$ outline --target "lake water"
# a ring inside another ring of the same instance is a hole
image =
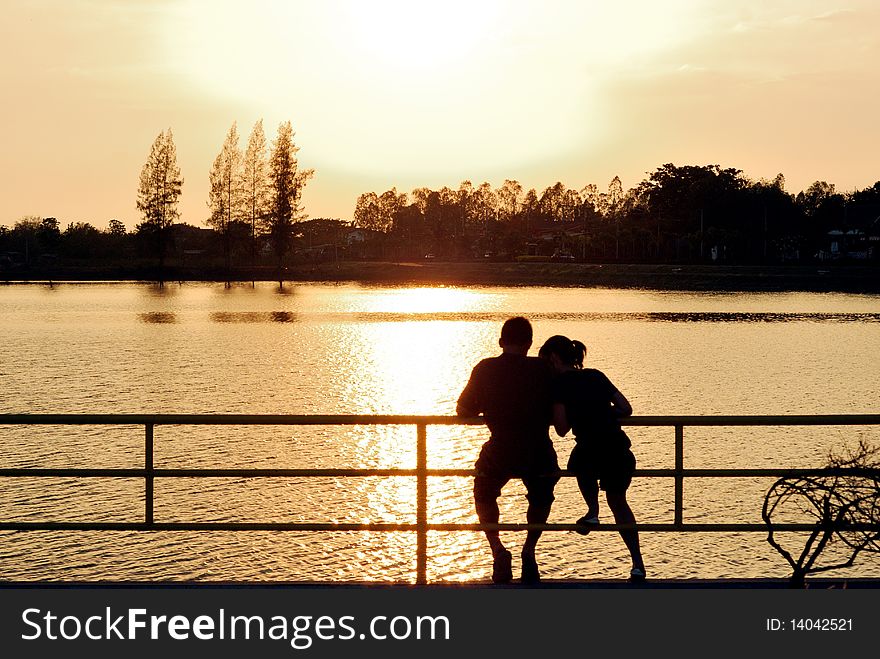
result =
[[[695,293],[573,288],[438,288],[311,284],[173,285],[124,284],[0,285],[0,413],[117,413],[450,414],[475,362],[496,353],[500,324],[510,315],[524,314],[534,322],[536,347],[552,334],[567,334],[588,344],[588,364],[604,371],[633,404],[635,414],[840,414],[880,412],[880,296],[796,293]],[[0,579],[268,580],[413,579],[415,536],[404,533],[165,532],[0,532]],[[415,483],[411,478],[314,478],[310,479],[159,479],[156,483],[156,521],[414,522]],[[414,429],[410,427],[186,427],[157,427],[155,466],[205,468],[414,467]],[[880,428],[686,428],[685,467],[811,467],[823,465],[828,452],[863,438],[880,442]],[[143,516],[142,479],[39,479],[5,479],[0,487],[0,521],[139,521]],[[0,467],[141,467],[143,459],[143,427],[0,426]],[[760,534],[643,534],[641,541],[650,576],[676,578],[785,576],[788,568]],[[549,533],[538,546],[543,575],[550,578],[624,578],[630,564],[617,534]],[[767,479],[691,479],[685,483],[685,522],[758,522]],[[428,575],[431,580],[486,579],[491,568],[490,554],[480,533],[430,533]],[[430,468],[471,468],[487,432],[481,427],[430,427],[428,438]],[[468,478],[429,480],[429,519],[442,523],[476,523]],[[672,479],[641,478],[630,489],[630,501],[639,522],[672,522]],[[673,467],[673,429],[628,428],[640,468]],[[573,522],[585,509],[572,478],[561,481],[550,522]],[[502,496],[502,521],[524,521],[523,487],[512,481]],[[867,554],[846,575],[878,577],[880,560]],[[553,436],[563,464],[574,442]],[[519,547],[524,534],[503,534],[510,547]]]

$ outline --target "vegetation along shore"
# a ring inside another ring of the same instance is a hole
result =
[[[641,264],[596,264],[541,262],[397,262],[342,261],[294,265],[284,269],[280,278],[286,282],[357,282],[369,284],[559,286],[638,288],[663,290],[724,291],[794,291],[880,293],[880,268],[869,265],[798,266],[756,266]],[[162,272],[153,266],[145,264],[102,268],[39,268],[0,275],[0,283],[84,281],[279,281],[278,272],[275,267],[239,268],[230,274],[223,268],[210,269],[167,266]]]

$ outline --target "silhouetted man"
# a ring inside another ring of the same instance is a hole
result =
[[[533,340],[532,328],[527,318],[518,317],[507,320],[503,325],[499,342],[502,349],[502,355],[480,361],[473,370],[469,381],[458,400],[457,415],[468,417],[483,414],[491,434],[490,438],[483,446],[476,464],[477,474],[474,481],[474,494],[476,511],[481,523],[499,523],[499,511],[497,500],[504,485],[512,478],[521,478],[527,490],[528,508],[527,519],[528,523],[545,523],[549,516],[558,469],[557,457],[549,436],[549,426],[552,418],[551,369],[545,360],[526,356]],[[493,583],[506,583],[512,580],[511,552],[502,545],[498,531],[485,531],[493,556]],[[529,530],[522,552],[522,583],[537,583],[540,578],[534,550],[542,532]]]

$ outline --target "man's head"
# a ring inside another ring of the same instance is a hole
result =
[[[502,327],[499,344],[504,351],[526,355],[532,343],[533,334],[530,322],[525,317],[516,317],[506,320]]]

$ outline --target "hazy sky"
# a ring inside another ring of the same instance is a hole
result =
[[[0,115],[4,135],[0,160],[0,223],[11,224],[24,215],[56,216],[61,222],[88,221],[102,228],[115,217],[132,229],[139,219],[134,206],[138,176],[156,134],[171,126],[185,183],[180,205],[184,221],[202,226],[207,216],[208,171],[232,122],[237,120],[243,148],[254,122],[262,117],[270,141],[280,121],[293,121],[301,165],[317,170],[303,197],[309,216],[351,218],[357,194],[371,190],[456,187],[462,179],[499,185],[508,177],[540,190],[558,180],[575,189],[592,182],[604,187],[617,174],[629,189],[662,163],[734,165],[755,179],[784,173],[789,191],[797,192],[819,178],[846,190],[865,187],[880,179],[880,4],[874,0],[617,0],[613,2],[546,0],[368,0],[290,1],[246,0],[1,0],[0,5]]]

